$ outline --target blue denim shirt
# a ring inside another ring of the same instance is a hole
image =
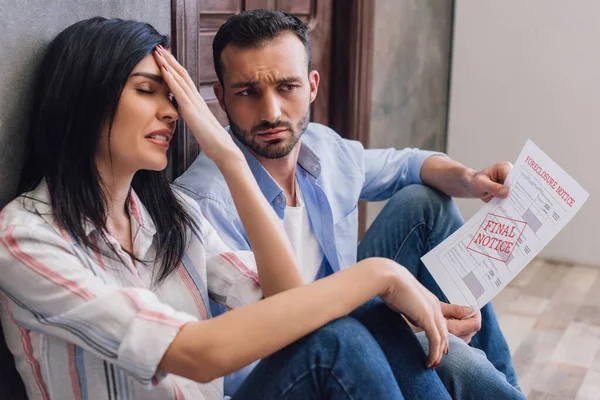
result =
[[[296,176],[298,184],[303,195],[309,218],[326,260],[322,267],[318,277],[354,264],[357,258],[358,226],[358,200],[377,201],[385,200],[407,185],[421,183],[420,172],[423,162],[430,156],[443,154],[416,149],[365,149],[360,142],[344,139],[331,129],[320,124],[310,123],[301,140]],[[202,152],[190,167],[175,183],[183,191],[197,201],[203,213],[229,247],[235,250],[250,250],[249,242],[224,179],[217,166]],[[280,219],[283,219],[287,200],[282,189],[246,147],[234,137],[236,143],[243,152],[260,188]],[[330,266],[331,271],[325,271]]]

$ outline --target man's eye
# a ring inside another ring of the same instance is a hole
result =
[[[300,85],[288,84],[286,85],[284,85],[280,88],[284,91],[288,91],[288,92],[292,91],[298,87]]]
[[[238,95],[243,96],[250,96],[256,93],[257,92],[253,89],[249,88],[237,93]]]

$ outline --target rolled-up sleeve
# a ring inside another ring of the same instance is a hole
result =
[[[10,225],[2,227],[0,234],[0,289],[11,303],[10,311],[14,320],[24,328],[55,337],[76,345],[126,370],[141,383],[150,387],[158,383],[164,375],[158,368],[161,359],[184,323],[197,320],[193,316],[176,310],[160,301],[152,291],[141,288],[123,287],[107,283],[86,267],[86,262],[76,255],[71,244],[49,225],[18,226]]]
[[[399,190],[411,184],[422,184],[420,174],[423,163],[431,156],[445,156],[444,153],[422,150],[413,148],[409,148],[398,150],[391,148],[387,149],[368,149],[364,150],[364,162],[365,182],[360,197],[362,200],[373,201],[379,201],[387,199]]]

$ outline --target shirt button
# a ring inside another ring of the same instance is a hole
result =
[[[282,200],[281,196],[278,196],[276,199],[276,203],[279,204],[283,201]]]
[[[305,177],[307,176],[307,172],[306,171],[302,171],[302,176]]]

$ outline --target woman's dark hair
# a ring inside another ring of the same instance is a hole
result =
[[[253,9],[231,16],[219,29],[213,41],[213,57],[214,67],[219,81],[223,86],[223,75],[221,59],[221,55],[226,46],[230,44],[242,48],[257,48],[261,46],[266,42],[274,39],[284,32],[291,32],[295,34],[305,47],[307,58],[307,70],[310,71],[311,65],[311,51],[309,34],[306,25],[294,15],[279,11],[262,9]]]
[[[94,251],[101,251],[86,235],[85,222],[92,223],[106,241],[107,199],[96,163],[96,155],[103,127],[107,124],[110,132],[121,93],[134,67],[158,45],[168,46],[168,39],[146,23],[96,17],[70,25],[52,41],[43,59],[37,81],[34,87],[29,131],[30,159],[26,162],[20,183],[20,193],[33,190],[44,177],[47,183],[54,215],[77,242]],[[175,270],[187,245],[187,229],[196,229],[196,224],[173,193],[163,172],[140,170],[133,177],[132,186],[149,213],[156,227],[157,259],[161,265],[155,276],[156,282],[161,282]]]

